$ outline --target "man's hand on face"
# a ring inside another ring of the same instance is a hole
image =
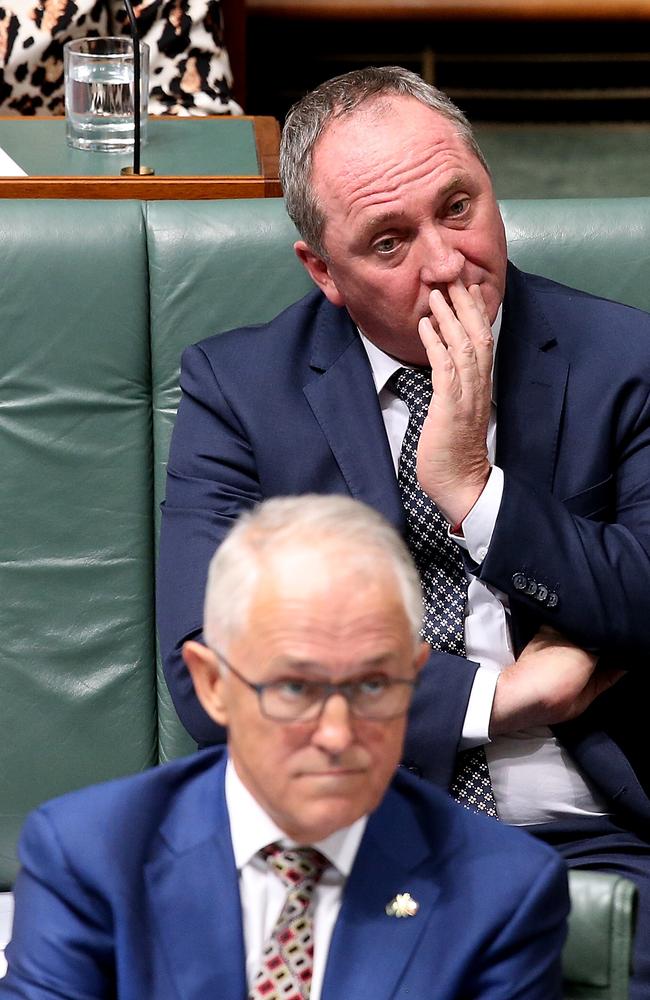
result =
[[[489,319],[479,285],[471,285],[467,290],[459,279],[448,285],[450,305],[439,290],[434,289],[429,296],[431,315],[420,320],[418,331],[427,353],[432,371],[434,393],[422,430],[418,447],[417,473],[420,486],[434,501],[451,525],[459,524],[469,512],[483,491],[490,472],[486,441],[491,402],[491,375],[493,356],[493,339]]]
[[[582,714],[598,695],[610,687],[624,675],[625,671],[597,666],[597,655],[586,652],[548,626],[543,626],[525,648],[516,662],[502,671],[497,683],[490,724],[490,737],[540,725],[551,725],[571,720]]]

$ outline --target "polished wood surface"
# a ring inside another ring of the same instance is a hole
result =
[[[25,198],[141,199],[150,200],[181,199],[185,200],[281,197],[281,189],[278,177],[278,161],[280,129],[277,121],[270,117],[241,117],[236,119],[209,119],[210,123],[217,126],[220,121],[250,121],[253,129],[258,166],[258,174],[247,173],[228,175],[215,175],[179,173],[150,176],[120,176],[117,162],[114,175],[81,176],[37,174],[32,171],[30,176],[0,177],[0,198]],[[45,118],[22,118],[19,127],[36,129],[40,122],[53,121]],[[199,128],[204,118],[188,118],[182,120],[188,128]],[[147,162],[145,146],[142,161]],[[17,121],[9,118],[0,121]]]
[[[545,20],[567,19],[586,20],[639,20],[650,19],[650,0],[246,0],[248,13],[288,18],[389,19],[478,19]]]
[[[193,200],[213,200],[233,198],[253,198],[278,197],[281,193],[279,182],[268,181],[258,177],[216,178],[190,176],[164,177],[117,177],[113,178],[81,177],[67,178],[42,176],[29,178],[0,178],[0,198],[49,198],[94,199]]]

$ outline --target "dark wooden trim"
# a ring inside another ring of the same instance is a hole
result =
[[[224,30],[224,43],[228,51],[229,59],[233,77],[233,97],[245,111],[246,107],[246,9],[245,0],[221,0]]]
[[[171,199],[188,200],[207,199],[261,198],[280,195],[279,183],[260,177],[215,177],[211,178],[191,176],[160,177],[65,177],[0,178],[0,198],[124,199],[162,200]]]
[[[449,20],[473,19],[480,20],[494,19],[513,20],[650,20],[650,0],[245,0],[249,15],[262,15],[270,17],[302,19],[378,19]]]
[[[255,121],[255,135],[257,152],[260,174],[271,182],[279,180],[279,158],[280,126],[275,118],[268,116],[259,116]]]

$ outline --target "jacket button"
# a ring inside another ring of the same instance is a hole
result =
[[[525,593],[530,596],[535,596],[537,592],[538,586],[535,580],[529,579],[527,585],[525,589]]]
[[[539,584],[535,596],[536,600],[540,602],[546,602],[548,595],[548,588],[542,584]]]
[[[528,584],[528,580],[524,573],[518,572],[513,575],[512,580],[515,589],[521,591],[525,590]]]
[[[546,602],[547,608],[555,608],[559,602],[559,598],[556,592],[550,591]]]

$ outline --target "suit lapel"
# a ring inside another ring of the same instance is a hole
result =
[[[504,314],[497,355],[497,444],[496,463],[510,473],[545,490],[553,490],[559,434],[568,376],[569,366],[561,355],[555,331],[545,316],[542,303],[527,284],[525,275],[509,264]]]
[[[368,359],[359,336],[346,311],[330,307],[322,310],[318,321],[311,360],[312,369],[320,373],[319,377],[305,386],[304,393],[326,439],[352,496],[365,502],[382,512],[399,530],[403,529],[404,515],[385,429]]]
[[[161,829],[161,837],[144,872],[150,904],[159,933],[159,943],[178,994],[184,1000],[203,1000],[207,997],[245,998],[246,994],[245,960],[238,879],[231,845],[224,789],[225,754],[221,763],[198,777],[178,796],[174,809]]]
[[[434,859],[431,847],[424,839],[413,814],[395,792],[389,791],[382,804],[370,819],[344,892],[342,905],[332,938],[322,991],[322,1000],[338,1000],[342,997],[361,997],[372,996],[373,1000],[386,1000],[394,996],[403,973],[434,914],[439,901],[440,887],[436,879],[437,868],[442,859]],[[416,916],[398,918],[386,914],[386,907],[398,893],[409,893],[419,906]],[[439,937],[444,941],[444,929]],[[435,966],[433,955],[430,963]]]

